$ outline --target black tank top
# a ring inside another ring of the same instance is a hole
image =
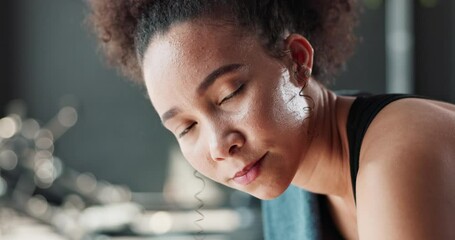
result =
[[[350,109],[347,122],[347,132],[349,145],[350,163],[350,168],[353,192],[354,194],[354,199],[356,202],[356,179],[359,166],[359,158],[362,140],[370,124],[378,113],[388,104],[394,101],[405,98],[422,98],[421,96],[401,94],[382,94],[384,95],[364,96],[358,96],[353,103]]]
[[[347,131],[349,147],[351,177],[354,196],[354,200],[356,200],[356,179],[359,166],[359,158],[362,140],[370,124],[376,115],[388,104],[394,101],[405,98],[422,98],[421,96],[398,94],[371,95],[366,93],[358,93],[354,95],[346,94],[348,95],[357,97],[351,106],[349,113],[346,128],[347,126]],[[326,240],[339,239],[344,239],[335,224],[328,208],[328,203],[326,197],[323,195],[319,195],[319,202],[322,203],[319,208],[321,220],[322,234],[322,239]]]

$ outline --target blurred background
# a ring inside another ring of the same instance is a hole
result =
[[[144,89],[131,84],[114,70],[105,66],[94,37],[83,20],[89,11],[84,0],[2,0],[0,4],[0,239],[202,239],[261,239],[260,201],[242,193],[227,189],[206,179],[202,182],[183,159],[172,136],[164,130],[146,97]],[[455,2],[448,0],[359,0],[364,6],[358,30],[361,42],[345,70],[329,88],[337,90],[359,90],[373,93],[394,92],[414,93],[455,103]]]

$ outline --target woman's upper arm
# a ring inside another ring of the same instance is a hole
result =
[[[427,121],[421,121],[409,119],[401,119],[398,115],[398,119],[390,118],[392,125],[385,120],[385,125],[378,123],[374,126],[368,140],[367,135],[365,141],[368,148],[363,151],[357,182],[357,206],[359,237],[365,239],[455,239],[455,132],[448,133],[447,129],[453,130],[453,125],[444,120],[435,119],[434,124],[429,125]]]
[[[390,163],[385,166],[365,170],[364,176],[358,183],[358,196],[357,200],[359,232],[360,239],[455,239],[455,198],[454,194],[455,184],[454,178],[440,173],[448,171],[431,167],[395,164]]]

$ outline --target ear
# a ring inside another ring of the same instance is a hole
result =
[[[291,58],[293,66],[292,65],[290,69],[297,73],[299,75],[303,74],[303,76],[309,78],[309,75],[311,75],[311,71],[313,67],[313,62],[314,52],[313,48],[309,42],[306,38],[299,34],[294,33],[288,36],[285,41],[285,46],[290,53]]]

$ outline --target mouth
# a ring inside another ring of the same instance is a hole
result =
[[[260,167],[263,160],[266,157],[267,153],[266,153],[259,159],[258,160],[251,163],[246,166],[240,171],[237,172],[232,179],[232,180],[238,184],[243,185],[247,185],[254,181],[259,175],[260,173]]]

